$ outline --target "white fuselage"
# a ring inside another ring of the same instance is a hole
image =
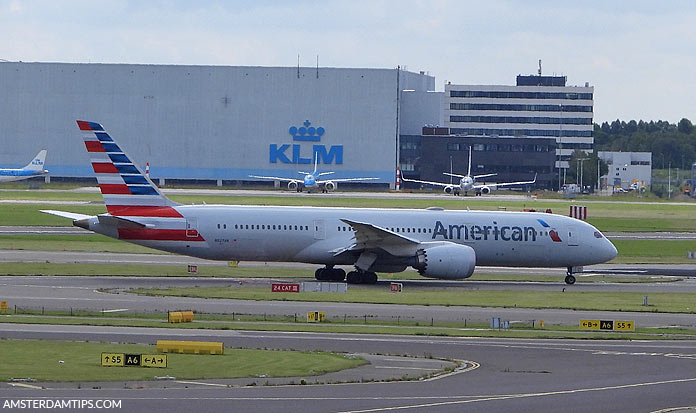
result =
[[[150,234],[156,234],[157,228],[186,229],[188,238],[175,240],[136,239],[119,234],[113,227],[101,225],[96,218],[90,220],[89,229],[116,238],[171,252],[216,260],[303,262],[307,263],[349,265],[355,264],[356,256],[336,253],[354,244],[354,232],[341,219],[370,224],[420,242],[444,241],[470,246],[476,252],[476,265],[536,267],[564,267],[588,265],[604,262],[616,257],[616,249],[598,230],[586,222],[563,216],[543,213],[388,209],[204,205],[174,207],[184,218],[137,217],[138,222],[148,225]],[[377,265],[410,265],[412,257],[389,257],[378,258]]]

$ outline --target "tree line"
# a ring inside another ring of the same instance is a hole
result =
[[[677,168],[690,170],[692,164],[696,159],[696,129],[689,119],[683,118],[676,124],[665,121],[639,121],[631,120],[627,122],[618,119],[610,123],[594,124],[594,143],[596,151],[652,152],[653,169]]]

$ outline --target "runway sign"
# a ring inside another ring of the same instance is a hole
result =
[[[632,321],[615,321],[614,324],[614,330],[619,331],[635,331],[635,323]]]
[[[635,331],[635,323],[632,321],[625,321],[603,320],[580,320],[580,329],[583,330],[625,331]]]
[[[142,367],[146,367],[167,368],[167,355],[153,354],[144,354],[140,356],[140,364]]]
[[[125,355],[122,353],[101,353],[101,365],[110,367],[114,366],[123,367],[124,363]]]
[[[8,305],[7,301],[1,301],[0,304],[0,311],[7,311],[8,307]]]
[[[191,274],[197,274],[198,272],[198,267],[197,265],[189,264],[187,268],[188,273]]]
[[[300,291],[300,284],[284,283],[272,283],[272,287],[271,291],[274,292],[286,292],[299,293]]]
[[[398,283],[392,282],[390,285],[390,291],[392,292],[399,293],[403,291],[403,285],[402,283]]]
[[[313,323],[325,321],[326,317],[326,316],[325,312],[313,311],[311,311],[307,313],[307,322],[313,322]]]
[[[135,354],[113,353],[101,353],[101,365],[109,367],[131,367],[135,366],[144,367],[148,367],[167,368],[167,356],[158,354]]]

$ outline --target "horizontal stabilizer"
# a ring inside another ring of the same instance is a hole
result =
[[[93,216],[75,213],[61,211],[51,210],[40,210],[40,212],[58,216],[61,217],[73,220],[78,220],[87,219],[93,217]]]
[[[114,216],[110,215],[103,214],[97,216],[100,224],[111,226],[118,228],[128,228],[132,229],[143,228],[147,225],[128,219]]]

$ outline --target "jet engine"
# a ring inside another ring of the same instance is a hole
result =
[[[420,275],[431,278],[450,279],[461,279],[469,277],[473,274],[475,268],[476,258],[475,251],[469,246],[445,242],[441,242],[418,250],[416,257],[416,264],[412,266],[419,271]]]
[[[480,188],[480,193],[484,195],[490,194],[491,190],[488,186],[484,186]]]
[[[453,186],[448,186],[444,187],[444,192],[448,194],[452,194],[455,190],[455,187]]]
[[[331,191],[335,190],[337,185],[335,183],[331,181],[327,181],[325,184],[325,187],[326,191]]]
[[[290,181],[289,183],[288,181],[288,189],[291,190],[297,190],[298,186],[298,182],[294,181]]]

